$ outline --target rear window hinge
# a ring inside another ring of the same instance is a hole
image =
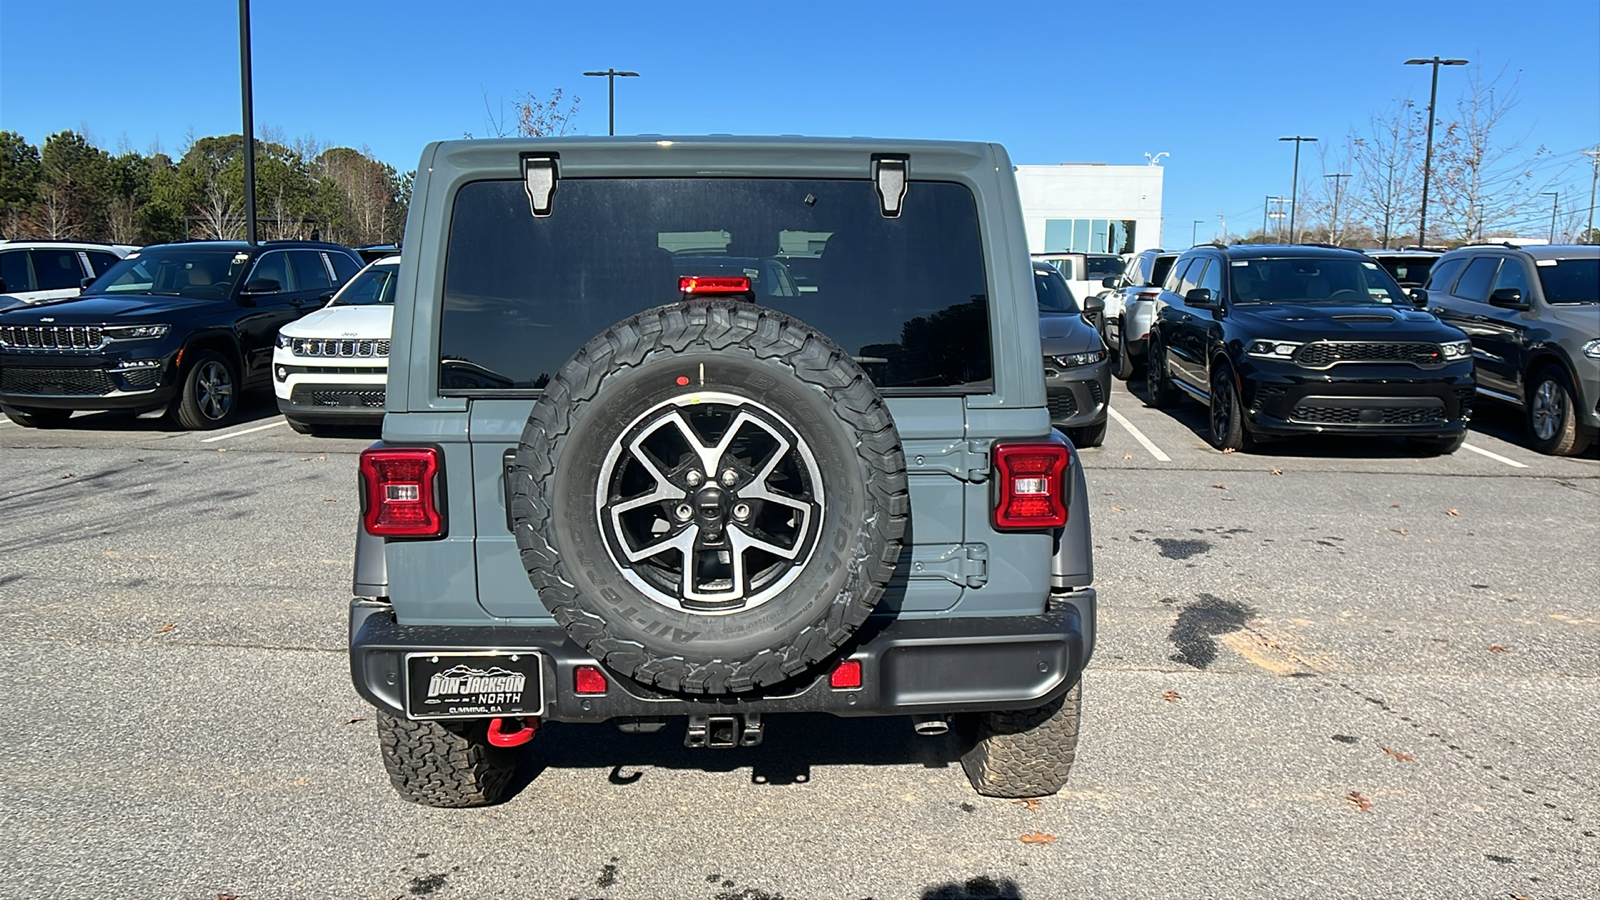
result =
[[[537,218],[547,217],[551,214],[554,194],[557,188],[559,177],[558,159],[559,154],[551,152],[538,154],[524,154],[520,157],[525,190],[529,198],[532,215]]]

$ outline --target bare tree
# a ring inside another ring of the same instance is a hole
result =
[[[555,88],[546,100],[540,101],[533,93],[524,93],[514,105],[517,116],[517,131],[520,136],[531,137],[562,136],[566,134],[571,120],[577,112],[582,98],[574,97],[563,110],[563,88]]]
[[[1446,125],[1443,137],[1436,141],[1434,175],[1441,232],[1468,241],[1482,240],[1489,232],[1507,227],[1515,218],[1528,216],[1538,192],[1531,165],[1549,152],[1542,146],[1524,153],[1525,136],[1507,142],[1501,135],[1508,115],[1520,102],[1517,77],[1504,84],[1505,70],[1485,81],[1481,65],[1473,67],[1465,93],[1457,100],[1456,119]]]
[[[242,198],[231,189],[222,176],[220,160],[212,160],[205,166],[198,208],[198,222],[203,237],[216,240],[237,240],[243,237],[245,226]]]
[[[1346,185],[1345,201],[1350,205],[1349,214],[1369,226],[1385,248],[1417,218],[1419,212],[1426,125],[1426,115],[1407,97],[1391,107],[1369,117],[1368,128],[1365,134],[1352,134],[1350,141],[1352,183]]]
[[[38,228],[46,238],[59,239],[74,237],[77,230],[77,224],[73,219],[71,213],[72,204],[68,191],[58,184],[46,183],[41,188],[34,218]]]
[[[107,229],[110,240],[116,243],[129,244],[138,242],[140,226],[138,205],[133,197],[128,195],[118,195],[107,204]]]

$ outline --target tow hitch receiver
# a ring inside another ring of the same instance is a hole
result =
[[[736,747],[753,747],[761,744],[764,734],[760,713],[750,713],[742,715],[723,715],[719,716],[697,715],[689,716],[685,747],[725,749]]]

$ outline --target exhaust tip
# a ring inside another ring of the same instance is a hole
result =
[[[924,736],[938,736],[949,732],[949,723],[947,719],[941,716],[913,716],[913,728],[916,734]]]

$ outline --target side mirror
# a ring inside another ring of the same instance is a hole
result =
[[[1118,278],[1113,276],[1104,278],[1101,283],[1104,288],[1115,289],[1118,287]]]
[[[250,295],[278,293],[281,289],[281,285],[276,279],[262,278],[249,281],[245,284],[241,293]]]
[[[1207,288],[1193,288],[1184,295],[1184,302],[1191,307],[1200,308],[1213,308],[1216,304],[1211,290]]]
[[[1087,298],[1083,304],[1085,312],[1102,312],[1105,308],[1105,300],[1103,296],[1099,295],[1095,295]]]
[[[1523,298],[1522,291],[1518,288],[1501,288],[1495,290],[1490,294],[1489,301],[1491,305],[1502,308],[1521,310],[1529,309],[1529,305]]]
[[[1429,296],[1427,291],[1420,287],[1412,288],[1407,291],[1412,302],[1416,307],[1421,308],[1426,306],[1428,302]]]
[[[80,289],[87,289],[97,278],[93,276],[85,277],[80,280]]]

